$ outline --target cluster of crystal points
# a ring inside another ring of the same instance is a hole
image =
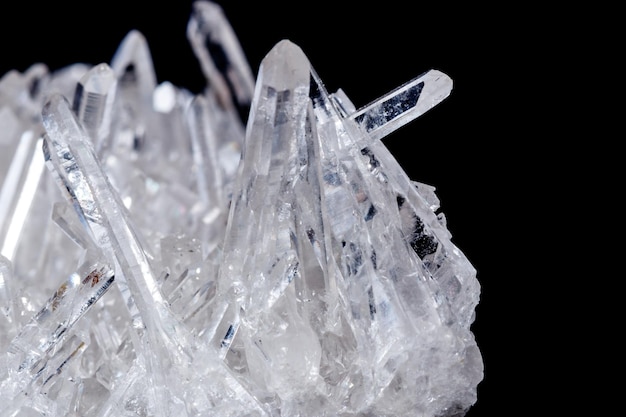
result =
[[[452,242],[432,187],[410,180],[380,139],[443,100],[451,92],[452,80],[438,71],[432,70],[358,111],[341,90],[329,94],[299,47],[285,40],[275,45],[263,60],[255,81],[231,27],[216,4],[198,0],[192,10],[186,33],[208,82],[200,95],[165,82],[157,84],[148,46],[141,33],[131,30],[108,65],[76,64],[50,73],[44,64],[35,64],[23,73],[12,71],[0,78],[0,416],[305,416],[462,416],[476,402],[476,389],[483,376],[482,358],[470,329],[480,292],[474,268]]]

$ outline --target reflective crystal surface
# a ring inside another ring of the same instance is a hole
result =
[[[364,416],[459,417],[473,406],[483,374],[482,357],[471,329],[481,291],[475,269],[452,241],[434,187],[410,179],[380,139],[434,107],[452,92],[452,80],[439,70],[428,71],[358,110],[342,90],[329,93],[303,50],[287,39],[271,47],[254,78],[234,33],[218,4],[198,0],[192,7],[186,33],[207,82],[199,95],[167,82],[157,83],[147,39],[137,31],[129,32],[110,61],[93,66],[78,64],[50,72],[44,64],[35,64],[22,73],[13,70],[0,78],[0,405],[1,416]]]

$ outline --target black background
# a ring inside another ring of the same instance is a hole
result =
[[[254,75],[264,55],[282,38],[300,45],[330,92],[342,88],[358,108],[427,70],[436,68],[452,77],[455,86],[449,98],[423,116],[385,138],[385,142],[412,179],[435,186],[454,241],[477,269],[482,291],[473,330],[485,361],[485,377],[479,386],[478,401],[466,416],[527,415],[538,410],[540,377],[532,370],[529,358],[545,348],[535,334],[539,325],[529,324],[530,316],[521,317],[542,302],[541,293],[529,290],[535,285],[539,248],[538,230],[525,219],[541,208],[532,190],[536,177],[531,174],[543,165],[537,142],[525,135],[524,126],[534,116],[526,110],[520,117],[518,102],[533,89],[522,69],[527,65],[521,35],[511,28],[516,10],[469,4],[458,6],[448,2],[413,3],[390,1],[375,3],[349,1],[279,2],[223,1],[219,2],[240,40]],[[3,12],[0,28],[0,75],[11,69],[23,71],[36,62],[44,62],[52,71],[76,62],[109,63],[121,40],[132,29],[139,29],[149,41],[158,81],[168,81],[199,93],[205,84],[185,33],[192,2],[144,2],[128,0],[71,4],[15,2],[11,10]],[[555,187],[547,179],[540,189]]]

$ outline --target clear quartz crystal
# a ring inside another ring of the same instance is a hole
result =
[[[11,71],[0,78],[0,306],[0,416],[298,416],[334,415],[349,416],[418,415],[426,417],[460,417],[474,404],[483,373],[482,357],[471,330],[480,293],[475,269],[452,241],[434,187],[410,179],[380,139],[431,109],[452,92],[452,80],[439,70],[430,70],[358,110],[341,89],[330,95],[302,49],[288,40],[279,41],[264,58],[255,81],[235,35],[220,6],[208,1],[194,2],[186,34],[208,83],[198,95],[168,82],[157,83],[147,40],[136,30],[129,32],[108,64],[76,64],[51,72],[41,63],[21,73]]]

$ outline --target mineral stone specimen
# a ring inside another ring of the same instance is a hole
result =
[[[433,187],[410,180],[380,139],[424,113],[451,93],[452,80],[440,71],[431,70],[359,110],[341,90],[330,95],[301,48],[285,39],[266,54],[255,81],[233,31],[217,4],[197,0],[192,9],[186,33],[208,82],[200,95],[166,82],[158,84],[145,38],[135,30],[127,35],[109,64],[76,64],[50,73],[44,64],[35,64],[23,73],[10,71],[0,81],[0,416],[343,416],[463,416],[476,401],[476,389],[483,376],[482,358],[470,328],[480,292],[475,270],[451,239]]]

